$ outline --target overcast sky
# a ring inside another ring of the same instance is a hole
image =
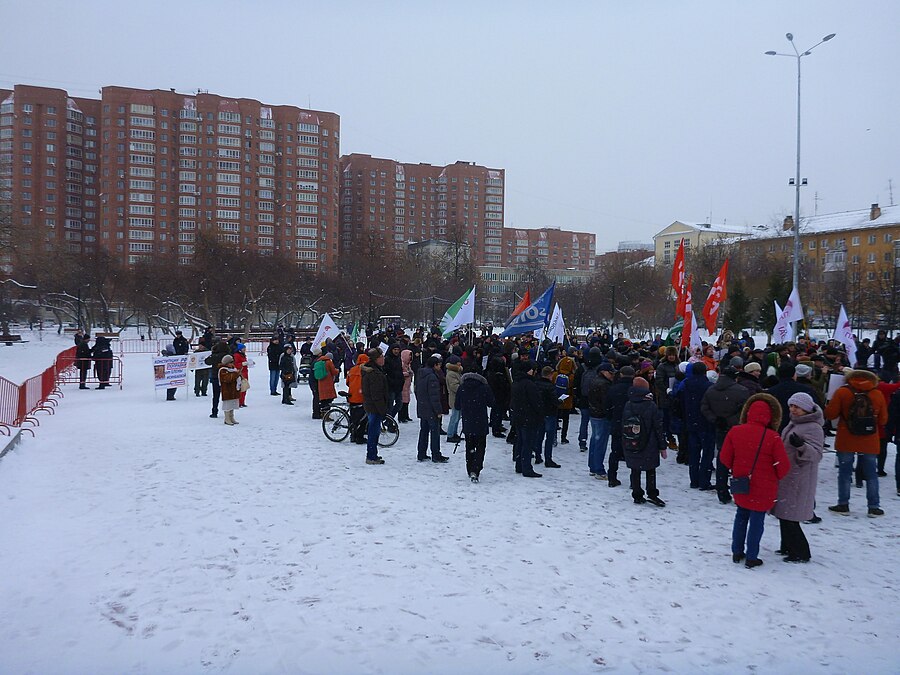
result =
[[[64,88],[76,96],[96,97],[102,85],[195,90],[337,112],[341,117],[342,153],[360,152],[407,162],[451,163],[460,159],[506,170],[506,226],[552,226],[596,232],[599,251],[613,249],[620,240],[646,240],[675,219],[734,224],[774,222],[793,210],[793,193],[786,181],[795,173],[796,59],[764,56],[765,50],[791,51],[785,32],[804,50],[832,31],[838,36],[803,59],[802,175],[810,180],[802,195],[801,213],[844,211],[890,203],[889,180],[894,179],[894,202],[900,201],[900,38],[900,3],[896,0],[611,1],[557,2],[506,1],[392,2],[317,0],[208,0],[98,1],[0,0],[0,87],[23,83]]]

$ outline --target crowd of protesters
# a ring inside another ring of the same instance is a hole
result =
[[[514,471],[524,477],[541,478],[536,468],[559,469],[553,450],[574,440],[584,455],[588,475],[615,489],[625,466],[634,503],[664,507],[655,474],[670,450],[687,469],[685,479],[690,488],[714,495],[721,504],[736,504],[732,541],[733,559],[751,568],[762,564],[758,549],[767,512],[779,519],[781,542],[778,552],[789,562],[808,562],[812,553],[800,524],[821,522],[815,511],[818,467],[831,436],[838,459],[838,503],[827,508],[835,514],[848,514],[852,484],[865,489],[869,517],[882,516],[878,478],[886,476],[887,442],[900,440],[900,398],[898,378],[900,339],[889,339],[884,332],[857,344],[856,363],[849,363],[845,349],[833,341],[799,340],[762,348],[746,333],[723,332],[716,340],[693,350],[665,344],[662,338],[638,341],[600,331],[561,344],[526,336],[504,339],[489,331],[455,333],[446,340],[437,328],[406,331],[392,327],[380,332],[371,326],[357,343],[342,335],[316,345],[279,328],[267,348],[270,394],[293,406],[293,390],[304,375],[311,392],[311,418],[318,419],[343,394],[350,406],[351,441],[366,446],[366,464],[384,465],[376,444],[386,416],[409,424],[413,397],[418,423],[417,461],[448,462],[441,445],[465,445],[467,477],[478,483],[483,468],[488,436],[507,441]],[[221,339],[209,328],[199,340],[198,351],[207,351],[212,374],[195,386],[195,395],[206,395],[205,382],[213,384],[213,418],[217,416],[220,395],[227,424],[236,424],[233,410],[246,405],[247,362],[245,346],[235,338]],[[843,386],[830,390],[830,375],[843,375]],[[337,392],[342,379],[348,391]]]

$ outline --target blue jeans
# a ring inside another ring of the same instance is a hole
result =
[[[271,394],[276,394],[277,390],[280,380],[280,369],[274,369],[276,370],[269,369],[269,386]]]
[[[516,468],[519,473],[529,474],[534,471],[532,464],[532,458],[535,442],[539,443],[541,433],[540,428],[534,428],[526,426],[516,426],[516,436],[514,448],[514,455],[516,459]]]
[[[557,415],[545,416],[543,429],[536,435],[534,451],[537,457],[541,457],[541,446],[543,442],[543,456],[546,461],[552,461],[552,454],[553,444],[556,439],[557,425]]]
[[[447,430],[448,437],[458,436],[458,429],[460,418],[460,410],[453,408],[450,413]]]
[[[604,463],[606,453],[610,435],[610,423],[608,419],[604,418],[600,418],[590,417],[591,433],[588,456],[588,463],[590,472],[597,474],[606,474]]]
[[[744,544],[746,539],[746,560],[758,560],[760,542],[764,529],[765,511],[753,511],[737,506],[732,535],[732,554],[745,554]]]
[[[426,458],[430,439],[430,444],[432,455],[432,461],[441,456],[440,449],[440,422],[436,416],[431,418],[420,418],[420,430],[418,440],[418,459]]]
[[[854,456],[862,468],[866,483],[867,500],[869,508],[880,507],[879,489],[876,464],[878,455],[847,452],[837,452],[839,472],[838,483],[838,504],[849,504],[853,470]]]
[[[368,420],[367,431],[367,451],[366,460],[372,460],[376,459],[378,455],[377,450],[377,444],[380,434],[380,429],[383,418],[384,417],[376,413],[367,413]]]
[[[711,476],[713,469],[713,462],[715,455],[715,430],[705,428],[693,424],[688,430],[689,452],[689,474],[691,487],[708,488],[711,484]]]
[[[588,435],[588,430],[590,419],[590,412],[588,408],[579,408],[580,417],[580,421],[578,438],[579,446],[583,447],[587,445]]]

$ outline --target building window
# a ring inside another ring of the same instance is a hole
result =
[[[816,248],[816,242],[817,241],[813,240],[809,242],[809,247],[808,245],[809,250],[815,250]]]
[[[884,236],[884,243],[892,243],[893,239],[893,235],[890,233],[885,233]]]
[[[852,245],[857,247],[860,243],[860,237],[858,236],[853,236],[852,239]]]

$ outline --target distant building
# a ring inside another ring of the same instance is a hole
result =
[[[208,231],[220,240],[263,255],[283,255],[312,270],[333,269],[338,252],[337,211],[340,140],[340,120],[337,114],[202,93],[181,94],[171,90],[147,90],[113,86],[103,88],[100,100],[73,98],[61,89],[16,85],[14,90],[0,90],[0,178],[17,218],[34,233],[34,246],[62,244],[71,252],[89,253],[103,249],[128,264],[161,254],[175,255],[185,265],[193,259],[197,232]]]
[[[733,241],[752,236],[754,230],[749,226],[732,226],[721,224],[695,223],[677,220],[653,236],[654,246],[654,254],[657,264],[668,265],[672,264],[682,239],[685,243],[685,249],[696,248],[709,243],[724,240]]]
[[[376,241],[382,246],[402,251],[409,242],[441,240],[467,244],[478,263],[500,263],[504,200],[504,171],[462,161],[446,166],[402,163],[392,159],[377,158],[364,154],[354,153],[341,157],[340,235],[341,252],[349,252],[364,243]]]

